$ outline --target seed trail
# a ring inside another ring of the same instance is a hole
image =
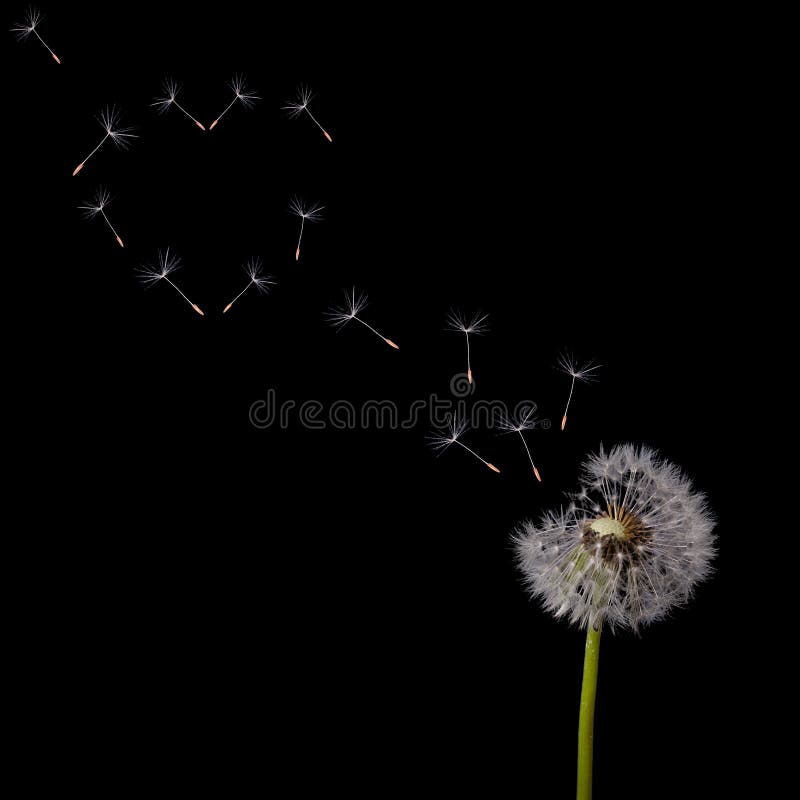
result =
[[[108,106],[98,115],[97,120],[105,131],[105,134],[98,144],[89,154],[74,170],[72,174],[74,176],[78,174],[89,160],[102,146],[109,137],[119,149],[124,150],[130,146],[129,140],[133,138],[137,138],[137,135],[132,133],[133,128],[119,126],[120,115],[117,109],[113,106]]]
[[[19,41],[24,41],[32,34],[36,37],[50,54],[57,64],[61,65],[61,60],[48,45],[36,29],[36,28],[43,18],[40,12],[32,6],[27,11],[25,22],[12,25],[11,30]]]
[[[321,213],[324,207],[318,204],[305,205],[302,199],[298,197],[292,197],[289,203],[289,212],[301,218],[301,224],[295,254],[295,260],[299,261],[300,254],[305,221],[319,222],[324,217]]]
[[[466,348],[467,370],[468,383],[472,385],[473,379],[471,366],[470,343],[469,338],[470,334],[477,335],[481,335],[488,330],[488,325],[486,322],[489,314],[476,313],[470,321],[465,315],[458,311],[451,310],[447,319],[447,329],[464,333],[466,340]]]
[[[557,369],[572,377],[570,390],[561,423],[561,431],[565,429],[568,411],[574,391],[576,381],[581,381],[587,383],[595,381],[596,377],[593,373],[602,366],[590,360],[579,367],[573,357],[565,353],[560,356]]]
[[[460,438],[468,428],[467,422],[461,418],[456,418],[451,415],[450,420],[445,430],[437,430],[427,436],[429,445],[440,455],[451,445],[455,443],[459,445],[465,450],[470,453],[482,463],[497,474],[501,471],[494,465],[484,459],[473,450],[461,442]]]
[[[295,118],[305,112],[317,126],[329,142],[333,141],[331,136],[309,110],[308,105],[314,95],[308,87],[299,86],[297,93],[297,98],[293,101],[288,101],[282,108],[287,111],[290,118]]]
[[[158,251],[158,262],[155,266],[147,264],[137,269],[141,281],[148,287],[154,285],[159,281],[164,280],[171,285],[198,315],[204,316],[204,312],[184,294],[184,293],[168,276],[181,267],[181,260],[176,256],[170,256],[169,248],[164,251]]]
[[[249,281],[242,291],[224,308],[223,313],[227,313],[233,305],[251,286],[255,286],[259,293],[268,294],[270,287],[275,284],[275,280],[270,276],[264,276],[262,273],[262,263],[260,258],[251,258],[244,267],[244,270],[249,277]]]
[[[395,350],[399,350],[399,346],[391,340],[385,337],[357,315],[368,305],[368,298],[362,294],[357,295],[354,286],[350,293],[344,292],[345,298],[345,306],[332,306],[326,314],[329,323],[339,330],[352,320],[358,321]]]
[[[244,76],[238,74],[234,76],[229,85],[234,93],[234,98],[217,118],[213,121],[209,127],[209,131],[213,130],[223,117],[233,106],[237,101],[241,102],[242,106],[248,109],[252,107],[255,101],[260,99],[260,96],[246,90],[246,81]]]

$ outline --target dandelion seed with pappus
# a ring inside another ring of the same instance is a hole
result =
[[[163,89],[164,95],[155,99],[150,105],[157,108],[159,113],[166,113],[173,105],[187,117],[194,122],[196,126],[205,132],[205,128],[199,121],[177,102],[176,98],[181,88],[179,84],[174,80],[168,78],[163,81]]]
[[[471,320],[460,312],[456,311],[451,311],[448,316],[447,321],[447,326],[448,330],[459,332],[464,334],[466,339],[466,350],[467,372],[468,382],[472,385],[473,379],[471,366],[470,347],[470,343],[469,339],[470,335],[481,335],[488,330],[488,325],[486,321],[488,318],[488,314],[476,313]]]
[[[308,107],[311,100],[314,96],[309,88],[301,86],[298,89],[296,100],[287,102],[283,108],[288,114],[289,118],[296,118],[305,112],[317,126],[321,131],[327,140],[332,143],[332,137],[322,126],[313,115]]]
[[[43,18],[40,12],[34,7],[30,7],[27,12],[24,22],[13,25],[10,30],[16,37],[20,41],[26,41],[32,34],[42,44],[56,62],[61,65],[61,60],[46,43],[37,30],[37,26],[39,25]]]
[[[501,419],[498,426],[503,433],[511,434],[516,433],[520,436],[524,447],[529,459],[534,475],[539,482],[542,480],[538,469],[535,464],[530,450],[524,436],[524,431],[533,430],[536,426],[538,422],[537,418],[533,416],[536,406],[532,406],[526,414],[521,414],[513,421],[509,416]]]
[[[184,294],[184,292],[168,277],[182,266],[182,262],[178,256],[170,254],[168,247],[165,251],[159,251],[156,265],[146,264],[137,270],[140,279],[148,288],[163,280],[175,289],[178,293],[191,307],[199,315],[204,316],[204,312]]]
[[[558,368],[559,370],[571,376],[572,379],[569,394],[561,423],[561,430],[564,431],[567,420],[567,415],[574,391],[576,381],[590,383],[596,380],[596,376],[593,374],[600,366],[591,361],[585,363],[579,366],[572,356],[564,354],[559,357]]]
[[[254,93],[246,90],[246,81],[244,75],[235,75],[229,85],[230,89],[234,92],[234,97],[229,104],[211,124],[208,129],[209,131],[213,130],[223,117],[234,105],[237,101],[246,109],[252,108],[256,100],[261,98]]]
[[[121,150],[127,149],[130,145],[130,139],[138,137],[133,132],[133,128],[120,126],[120,112],[113,106],[108,106],[98,115],[97,120],[106,133],[97,145],[89,154],[74,170],[72,174],[74,176],[80,172],[88,161],[101,147],[109,138]]]
[[[715,552],[714,519],[703,494],[695,491],[680,469],[645,446],[622,445],[589,456],[583,465],[584,483],[566,508],[545,513],[537,525],[526,521],[513,535],[518,564],[530,592],[549,612],[587,630],[578,738],[578,800],[591,799],[594,710],[601,631],[605,628],[638,630],[690,601],[695,587],[710,575]]]
[[[295,197],[290,200],[289,207],[289,212],[301,218],[301,224],[296,249],[295,260],[299,260],[304,229],[305,222],[318,222],[323,218],[321,212],[325,207],[318,204],[313,204],[306,206],[301,199]]]
[[[460,437],[468,430],[468,423],[463,419],[451,415],[447,428],[434,431],[426,437],[429,445],[439,456],[453,444],[457,444],[476,458],[487,467],[496,473],[500,473],[500,471],[496,466],[482,458],[479,454],[460,441]]]
[[[94,199],[79,207],[84,213],[85,219],[92,219],[100,214],[116,239],[120,247],[124,247],[123,242],[107,216],[105,210],[110,203],[112,198],[109,192],[101,187],[96,191]]]
[[[345,301],[344,306],[332,306],[325,315],[327,321],[338,330],[342,328],[352,320],[357,321],[394,349],[399,350],[399,346],[391,340],[385,337],[358,316],[368,304],[368,299],[365,294],[357,294],[354,286],[350,292],[344,291]]]
[[[234,303],[252,287],[255,287],[256,291],[261,294],[268,294],[271,286],[276,283],[272,276],[267,276],[263,275],[261,258],[253,258],[248,261],[244,268],[244,270],[249,277],[249,281],[242,291],[224,308],[223,313],[227,313]]]

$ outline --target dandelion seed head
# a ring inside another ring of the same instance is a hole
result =
[[[667,616],[670,611],[688,602],[697,584],[709,576],[715,551],[714,518],[702,493],[696,492],[681,470],[645,446],[623,445],[588,456],[583,466],[585,483],[566,509],[545,512],[538,524],[524,522],[513,535],[518,563],[531,594],[540,600],[548,611],[577,625],[638,630],[642,626]]]
[[[489,315],[477,312],[471,319],[461,312],[456,310],[451,310],[448,315],[447,320],[447,329],[467,334],[480,335],[486,332],[489,328],[487,321]]]
[[[13,25],[10,29],[20,41],[27,39],[34,31],[43,18],[39,10],[32,6],[27,9],[24,21]]]
[[[236,99],[240,101],[245,108],[251,108],[256,100],[261,99],[258,95],[252,92],[248,92],[246,86],[246,80],[245,76],[241,74],[236,74],[231,80],[229,86],[236,95]]]
[[[368,304],[368,299],[366,295],[361,293],[357,293],[354,286],[350,291],[344,290],[345,303],[341,306],[332,306],[325,315],[329,323],[338,329],[342,327],[356,317]]]
[[[318,204],[314,204],[306,206],[302,200],[296,196],[290,199],[289,207],[290,212],[310,222],[315,222],[319,221],[324,217],[321,213],[325,207]]]
[[[289,117],[292,118],[296,117],[304,111],[313,97],[314,96],[310,88],[301,85],[297,90],[297,95],[295,101],[286,101],[286,104],[282,108],[287,111]]]
[[[427,441],[430,447],[439,454],[440,454],[451,445],[457,441],[468,429],[468,423],[464,418],[451,415],[448,423],[445,428],[435,430],[426,436]]]
[[[88,219],[92,218],[103,211],[106,206],[110,203],[112,198],[109,191],[101,187],[95,192],[94,199],[78,207],[84,212],[84,217]]]
[[[137,138],[137,135],[132,133],[134,128],[120,126],[121,116],[115,106],[111,105],[105,108],[97,117],[98,121],[104,129],[108,137],[112,139],[117,146],[122,150],[127,149],[130,145],[130,139]]]
[[[150,286],[165,278],[182,266],[181,259],[176,255],[170,254],[169,247],[167,250],[158,250],[157,260],[155,264],[150,263],[144,264],[137,269],[138,277],[145,285]]]
[[[277,284],[273,276],[263,275],[263,267],[261,258],[252,258],[247,263],[244,268],[251,281],[259,292],[267,294],[272,286]]]
[[[592,374],[602,366],[591,360],[579,365],[575,358],[568,353],[564,353],[559,357],[557,369],[571,376],[573,379],[589,383],[597,380],[597,376]]]

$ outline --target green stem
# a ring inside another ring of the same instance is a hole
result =
[[[590,624],[587,633],[585,649],[584,667],[581,696],[578,741],[578,757],[577,800],[591,800],[592,794],[593,732],[601,630],[595,628]]]

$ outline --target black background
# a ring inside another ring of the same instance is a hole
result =
[[[537,18],[528,28],[509,14],[442,20],[405,8],[373,16],[305,6],[281,12],[227,4],[221,13],[134,4],[123,9],[80,3],[50,8],[40,32],[64,62],[58,67],[36,41],[8,44],[6,195],[12,209],[6,305],[14,312],[9,362],[26,443],[17,471],[36,498],[27,507],[12,615],[19,620],[20,665],[36,678],[56,744],[78,739],[93,759],[70,759],[67,769],[93,778],[110,768],[112,787],[134,781],[153,763],[203,777],[221,764],[221,787],[251,777],[268,790],[287,778],[382,796],[391,787],[456,793],[460,786],[521,784],[526,797],[571,797],[583,638],[527,600],[513,565],[508,533],[575,487],[581,457],[601,443],[645,442],[682,465],[709,497],[720,519],[718,571],[691,606],[641,635],[605,636],[597,714],[596,796],[617,798],[698,796],[718,786],[730,709],[725,698],[730,574],[736,560],[727,496],[741,477],[726,445],[725,376],[735,353],[733,327],[709,274],[718,269],[718,198],[725,190],[717,126],[725,77],[697,26],[642,23],[634,32],[614,20]],[[394,399],[402,410],[433,391],[447,399],[451,376],[463,371],[463,339],[443,331],[449,307],[488,311],[492,330],[472,344],[477,400],[534,401],[553,428],[527,434],[545,481],[535,483],[517,439],[475,429],[463,439],[503,470],[497,476],[454,447],[437,460],[425,446],[425,422],[411,430],[321,431],[252,427],[249,408],[272,388],[280,401]],[[230,100],[226,81],[241,71],[262,99],[251,112],[235,106],[213,132],[201,132],[175,109],[160,117],[149,105],[167,75],[184,84],[178,100],[207,125]],[[401,346],[397,353],[354,325],[336,334],[321,315],[353,283],[371,296],[364,317]],[[184,259],[175,281],[207,314],[201,319],[164,283],[144,291],[133,270],[168,245]],[[140,136],[127,153],[106,145],[74,179],[70,173],[103,133],[92,116],[113,102]],[[603,363],[598,384],[577,387],[566,432],[557,430],[570,380],[553,368],[565,347]],[[241,264],[258,254],[279,283],[267,298],[248,293],[224,317],[220,311],[244,285]],[[301,263],[293,260],[297,221],[285,211],[294,193],[326,205],[324,222],[307,227]],[[100,220],[82,221],[77,208],[100,184],[115,195],[108,213],[127,246],[121,251]],[[280,107],[302,82],[315,89],[312,110],[334,137],[330,145],[306,117],[289,121]]]

